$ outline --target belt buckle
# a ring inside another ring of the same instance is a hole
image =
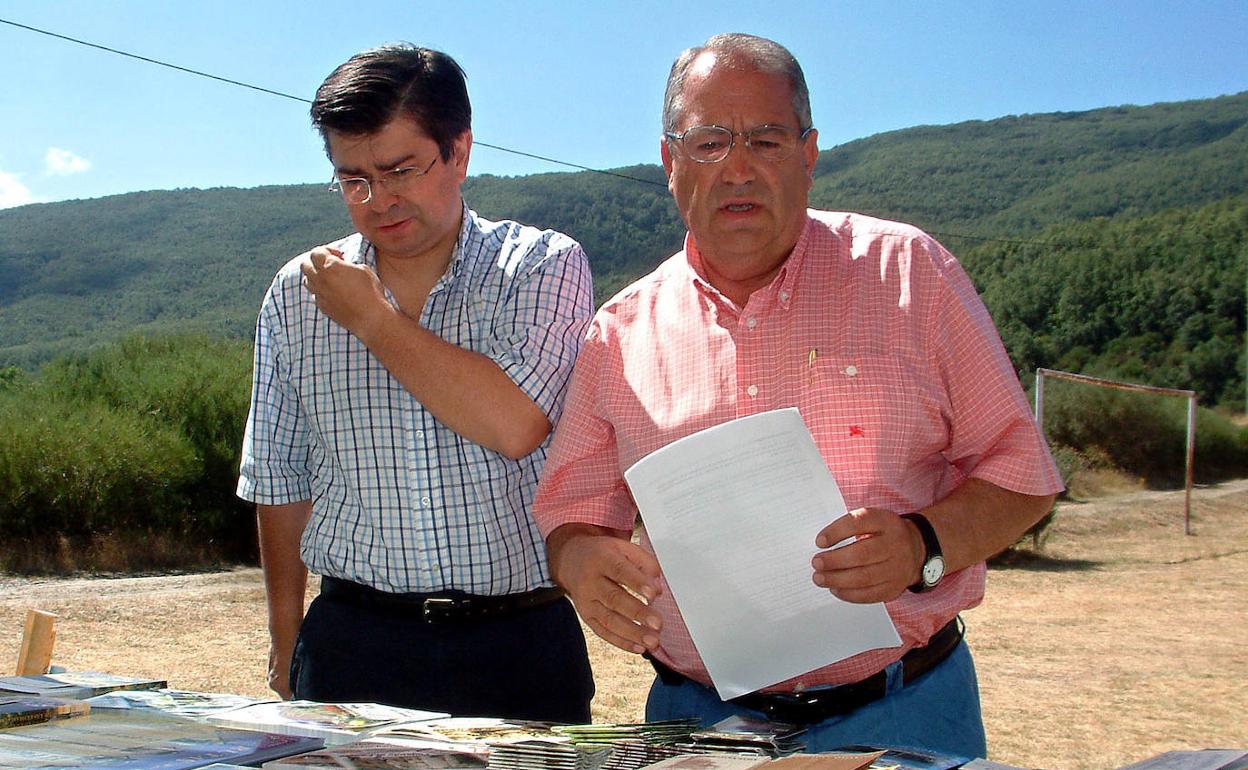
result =
[[[768,699],[759,710],[766,714],[773,721],[791,724],[808,724],[821,721],[821,719],[811,719],[811,710],[822,700],[818,697],[796,692],[792,693],[777,694]]]
[[[456,605],[455,600],[451,598],[437,597],[423,599],[422,606],[422,615],[424,620],[429,623],[437,623],[441,621],[449,619]]]

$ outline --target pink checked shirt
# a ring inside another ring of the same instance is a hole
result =
[[[534,515],[544,536],[564,523],[583,522],[630,531],[638,514],[623,479],[623,471],[645,455],[685,435],[739,417],[782,407],[798,407],[850,508],[880,507],[904,514],[940,500],[970,476],[1019,492],[1042,496],[1063,487],[988,313],[956,259],[931,237],[911,226],[858,215],[810,210],[798,244],[775,279],[739,309],[705,281],[698,249],[689,236],[684,249],[604,305],[596,315],[578,359],[535,502]],[[793,691],[816,685],[856,682],[880,670],[929,637],[964,608],[974,607],[983,597],[986,567],[981,564],[947,576],[937,589],[923,594],[906,592],[886,605],[903,642],[901,647],[872,650],[773,686],[767,691]],[[710,680],[669,591],[654,602],[664,621],[658,657],[674,669],[708,685]],[[784,526],[783,511],[776,511],[776,526]]]

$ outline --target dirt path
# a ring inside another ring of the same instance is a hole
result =
[[[992,759],[1026,767],[1057,769],[1112,768],[1174,748],[1248,747],[1248,647],[1243,644],[1248,626],[1248,482],[1242,480],[1195,491],[1191,536],[1184,536],[1182,492],[1139,492],[1062,506],[1039,554],[1023,548],[1011,563],[991,569],[985,604],[965,614],[969,640],[977,660]],[[258,568],[215,573],[115,578],[29,579],[0,576],[0,670],[13,668],[25,607],[37,607],[58,614],[55,662],[68,668],[164,677],[175,687],[267,695],[263,681],[267,645],[262,582]],[[599,693],[593,706],[596,721],[640,719],[651,674],[645,662],[590,638]]]

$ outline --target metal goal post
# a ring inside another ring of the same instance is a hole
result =
[[[1173,389],[1129,383],[1037,367],[1036,372],[1035,405],[1035,420],[1043,433],[1044,427],[1043,419],[1044,407],[1044,384],[1047,377],[1114,389],[1149,393],[1168,396],[1184,397],[1188,399],[1187,422],[1184,523],[1185,534],[1190,535],[1191,492],[1193,485],[1193,475],[1197,398],[1197,393],[1192,390]]]

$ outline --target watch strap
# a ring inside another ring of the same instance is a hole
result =
[[[915,583],[907,588],[913,592],[923,592],[932,589],[935,585],[928,585],[923,578],[924,569],[931,560],[938,557],[943,559],[943,553],[935,531],[928,519],[920,512],[901,514],[901,518],[906,519],[914,523],[920,534],[924,547],[924,553],[920,567],[920,579]]]

